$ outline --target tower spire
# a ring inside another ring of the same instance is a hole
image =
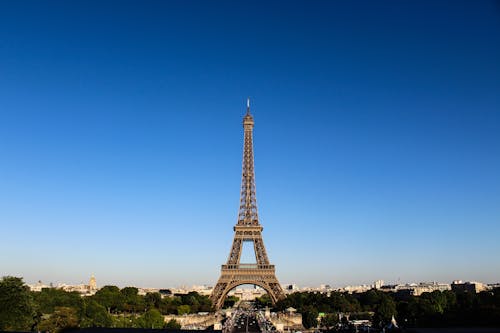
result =
[[[247,113],[245,114],[250,115],[250,97],[247,97]]]

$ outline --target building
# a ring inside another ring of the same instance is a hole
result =
[[[375,289],[382,289],[380,288],[384,285],[384,281],[382,280],[378,280],[374,282],[373,287]]]
[[[250,301],[262,296],[266,294],[268,292],[262,288],[258,286],[254,286],[253,288],[238,288],[231,290],[228,294],[228,296],[235,296],[244,301]]]
[[[295,284],[290,284],[288,285],[282,285],[282,289],[283,289],[285,293],[293,293],[299,291],[299,287]]]
[[[441,283],[433,282],[421,282],[417,284],[414,283],[410,284],[398,285],[394,288],[396,292],[407,291],[411,295],[415,296],[419,296],[425,292],[429,292],[451,290],[450,284]]]
[[[356,293],[362,293],[372,289],[372,286],[370,285],[357,285],[355,286],[346,286],[340,289],[341,292]]]
[[[50,285],[46,285],[39,281],[35,284],[31,285],[28,285],[31,291],[40,292],[46,288],[54,288],[63,290],[69,292],[76,292],[84,296],[90,296],[95,294],[98,290],[95,278],[93,274],[90,279],[88,284],[81,283],[81,284],[74,285],[62,283],[58,284],[55,288],[51,282]]]
[[[43,282],[39,280],[36,284],[29,285],[29,284],[27,285],[31,291],[38,292],[39,292],[43,289],[47,288],[51,288],[51,286],[50,285],[46,285],[42,283]]]
[[[455,292],[465,292],[478,293],[482,291],[487,290],[489,289],[487,285],[483,283],[474,281],[464,282],[463,282],[459,280],[453,282],[451,285],[451,289]]]
[[[95,291],[97,290],[97,286],[95,277],[92,273],[92,275],[89,281],[89,288],[91,291]]]

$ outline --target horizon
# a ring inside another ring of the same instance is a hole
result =
[[[257,202],[264,243],[280,283],[346,285],[370,284],[377,280],[418,282],[463,280],[497,284],[500,280],[500,243],[496,237],[500,232],[500,5],[496,2],[447,1],[411,3],[393,1],[352,3],[258,2],[254,3],[156,2],[123,1],[49,2],[0,3],[0,226],[5,232],[0,248],[3,254],[0,276],[22,276],[24,280],[74,283],[93,272],[99,285],[214,285],[229,254],[238,212],[243,136],[242,121],[249,95],[255,124],[254,143]]]
[[[100,288],[107,286],[116,286],[121,289],[127,287],[134,287],[144,289],[192,289],[195,287],[214,287],[215,284],[211,284],[203,283],[199,284],[168,286],[143,286],[130,284],[120,285],[114,284],[112,283],[100,284],[96,277],[97,287]],[[373,286],[375,281],[357,284],[334,285],[327,283],[322,283],[315,285],[301,285],[291,282],[281,282],[280,280],[282,286],[295,285],[300,289],[314,288],[318,288],[322,285],[328,286],[333,289],[340,289],[348,287],[369,286]],[[81,281],[77,283],[68,283],[61,281],[55,283],[52,281],[48,282],[44,281],[27,281],[23,280],[26,285],[36,285],[40,283],[43,285],[53,285],[50,287],[57,288],[63,285],[73,286],[80,285],[88,285],[88,281]],[[455,281],[434,281],[384,281],[383,286],[398,285],[409,285],[423,283],[451,284]],[[500,282],[489,282],[474,280],[455,280],[463,283],[474,282],[482,283],[488,285],[495,285],[500,284]],[[259,285],[243,284],[236,287],[235,289],[244,288],[242,289],[247,289],[251,287],[258,287],[262,289]]]

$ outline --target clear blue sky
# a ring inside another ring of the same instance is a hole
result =
[[[258,207],[268,253],[281,282],[301,285],[370,283],[376,279],[396,282],[463,279],[498,283],[500,276],[500,3],[492,1],[302,1],[298,2],[182,1],[0,1],[0,275],[22,276],[28,281],[80,283],[95,273],[98,283],[160,287],[214,283],[229,252],[238,210],[243,132],[241,124],[247,95],[252,97]]]

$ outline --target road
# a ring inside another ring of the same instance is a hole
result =
[[[237,316],[234,323],[232,333],[260,333],[261,331],[257,322],[255,312],[251,311],[241,311]]]

